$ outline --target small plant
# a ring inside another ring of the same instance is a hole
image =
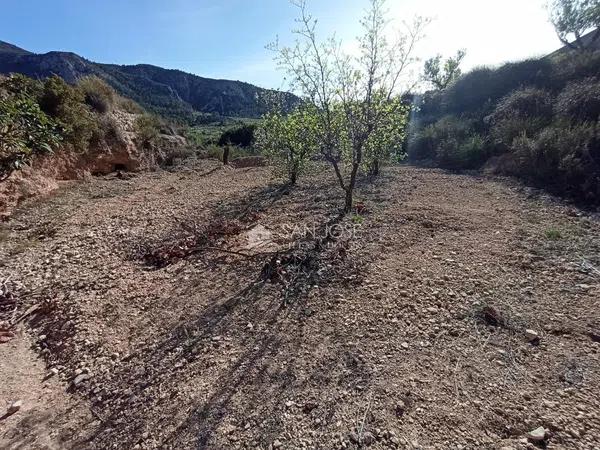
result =
[[[133,100],[128,98],[117,95],[115,95],[115,105],[120,109],[131,114],[142,114],[146,111],[137,103]]]
[[[135,123],[135,128],[138,139],[139,139],[144,147],[148,148],[154,145],[160,133],[161,122],[156,116],[149,114],[143,114],[136,118]]]
[[[77,84],[78,89],[83,93],[85,103],[91,107],[95,111],[102,114],[109,112],[114,108],[116,94],[114,90],[103,80],[95,76],[88,76],[80,79]]]
[[[552,228],[545,230],[545,237],[550,240],[556,241],[562,239],[562,234],[560,230]]]
[[[353,214],[351,217],[351,221],[355,224],[359,225],[363,223],[364,221],[364,217],[359,214]]]

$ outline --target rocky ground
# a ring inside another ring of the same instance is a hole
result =
[[[341,194],[326,169],[302,180],[297,188],[282,188],[270,177],[268,168],[222,168],[215,162],[203,161],[166,172],[114,175],[68,185],[49,199],[26,202],[0,230],[0,358],[0,431],[0,448],[93,449],[207,448],[306,449],[451,449],[600,448],[600,271],[600,224],[597,217],[510,182],[408,167],[388,168],[380,179],[361,182],[356,213],[340,219],[335,213]]]

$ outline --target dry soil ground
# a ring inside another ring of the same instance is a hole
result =
[[[380,179],[360,184],[360,214],[339,218],[333,214],[342,197],[327,170],[304,179],[293,189],[279,188],[265,168],[227,169],[207,160],[172,171],[95,179],[67,186],[51,198],[24,204],[0,230],[0,281],[7,280],[0,297],[0,321],[15,325],[0,344],[0,409],[19,399],[24,403],[18,412],[0,419],[0,449],[206,448],[311,449],[368,448],[445,449],[600,448],[600,225],[596,217],[509,182],[407,167],[388,168]],[[527,432],[544,426],[543,441],[528,440]]]

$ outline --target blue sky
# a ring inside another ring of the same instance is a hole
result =
[[[275,70],[271,54],[263,47],[278,36],[285,41],[294,25],[295,9],[285,0],[2,0],[2,14],[0,18],[0,39],[38,53],[54,50],[72,51],[93,61],[123,64],[147,63],[186,71],[207,77],[237,79],[268,87],[281,87],[282,74]],[[543,0],[388,0],[389,16],[398,22],[419,14],[434,18],[427,32],[427,37],[419,46],[419,56],[426,58],[437,53],[452,54],[459,48],[467,49],[466,68],[486,64],[490,65],[531,56],[545,54],[560,46],[548,21]],[[308,5],[319,19],[321,29],[326,33],[334,32],[347,43],[358,33],[357,23],[367,0],[311,0]]]

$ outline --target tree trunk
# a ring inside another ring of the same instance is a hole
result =
[[[289,180],[291,185],[295,185],[297,180],[297,170],[293,170],[290,174]]]
[[[349,182],[347,186],[346,191],[344,210],[345,213],[349,213],[352,209],[353,199],[353,192],[355,187],[357,174],[359,167],[360,163],[354,163],[352,169]]]
[[[228,165],[229,159],[229,154],[230,150],[229,146],[225,146],[223,150],[223,163],[224,165]]]
[[[326,157],[327,161],[329,161],[332,166],[334,169],[336,176],[341,187],[345,192],[346,190],[346,186],[345,186],[343,177],[339,167],[335,159]]]
[[[370,175],[373,176],[378,176],[380,172],[380,164],[379,159],[375,159],[371,165],[370,170]]]
[[[353,198],[353,190],[348,188],[346,191],[344,213],[348,213],[350,212],[352,208]]]

